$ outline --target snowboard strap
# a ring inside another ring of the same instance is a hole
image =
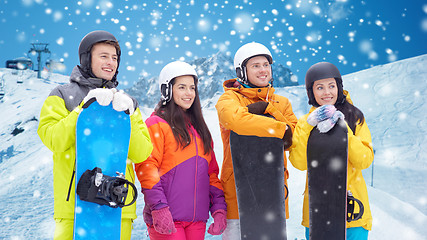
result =
[[[103,174],[101,168],[96,167],[92,170],[86,170],[82,175],[78,183],[77,188],[77,193],[79,196],[80,200],[97,203],[97,204],[104,205],[114,208],[120,207],[120,208],[131,205],[136,201],[137,197],[137,190],[134,184],[125,179],[124,174],[118,173],[118,177],[114,177],[108,176]],[[133,199],[129,204],[125,204],[129,187],[130,186],[133,190]]]
[[[289,189],[285,183],[284,187],[286,191],[285,200],[288,198],[289,194]]]
[[[358,220],[363,216],[364,210],[364,206],[362,202],[358,199],[354,198],[350,192],[347,197],[347,222],[350,222]],[[354,213],[355,203],[357,203],[359,207],[359,213]]]

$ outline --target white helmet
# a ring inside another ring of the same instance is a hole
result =
[[[177,77],[181,76],[190,75],[194,77],[196,81],[198,78],[197,74],[194,68],[189,64],[185,62],[178,61],[174,61],[166,65],[161,71],[159,75],[159,84],[161,95],[161,100],[163,101],[163,105],[164,105],[172,99],[172,91],[171,80]]]
[[[248,83],[246,73],[246,64],[249,59],[255,56],[265,56],[271,65],[273,62],[271,53],[268,48],[263,45],[259,43],[253,42],[244,45],[239,48],[236,53],[234,57],[234,66],[236,70],[237,77],[239,78],[246,84]]]

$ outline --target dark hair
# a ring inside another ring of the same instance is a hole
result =
[[[201,108],[201,105],[197,86],[198,82],[195,78],[195,98],[193,103],[191,107],[185,111],[172,100],[166,103],[166,105],[162,105],[163,101],[159,101],[155,109],[155,114],[163,119],[170,125],[175,138],[178,143],[180,147],[185,148],[191,143],[192,139],[191,135],[189,132],[189,123],[194,127],[201,138],[203,142],[204,152],[206,154],[213,150],[212,147],[212,139],[211,134],[204,120]],[[176,78],[171,80],[171,86],[173,87]]]
[[[104,40],[106,41],[101,41],[94,44],[90,47],[90,51],[92,54],[93,46],[94,46],[98,44],[102,44],[100,43],[111,45],[114,47],[115,47],[117,56],[120,57],[121,53],[121,49],[119,43],[117,41],[109,40]]]
[[[119,72],[120,59],[121,55],[121,50],[120,46],[118,42],[113,40],[105,40],[97,42],[96,42],[88,47],[88,48],[87,52],[80,49],[78,50],[83,52],[80,55],[80,68],[79,66],[80,71],[85,78],[99,78],[93,74],[92,69],[91,63],[92,59],[92,55],[93,47],[98,44],[107,44],[112,46],[115,47],[117,56],[117,65],[116,72],[112,79],[111,80],[107,80],[103,79],[102,82],[102,87],[113,88],[117,87],[118,85],[117,76]]]
[[[339,79],[335,78],[336,84],[337,82],[338,92],[338,97],[336,102],[334,105],[337,109],[343,113],[346,121],[353,133],[354,135],[357,124],[363,124],[364,122],[364,115],[362,111],[352,104],[346,99],[346,95],[344,95],[344,93],[342,80],[340,77]]]

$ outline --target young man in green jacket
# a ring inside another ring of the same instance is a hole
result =
[[[38,134],[44,144],[53,152],[54,202],[54,208],[55,230],[54,239],[73,239],[73,232],[76,176],[74,176],[75,166],[75,136],[77,119],[84,103],[93,98],[101,105],[108,105],[112,102],[113,108],[118,111],[124,111],[130,115],[131,123],[131,133],[127,164],[126,173],[126,179],[134,183],[135,176],[132,163],[140,163],[147,159],[153,148],[147,128],[143,120],[136,100],[124,93],[115,89],[118,84],[117,76],[121,53],[120,47],[117,40],[111,33],[104,31],[93,31],[86,35],[82,40],[79,47],[80,64],[73,69],[70,78],[70,83],[58,86],[52,91],[45,101],[41,110]],[[136,204],[122,208],[121,239],[131,239],[132,221],[136,218]],[[128,194],[134,194],[130,188]]]

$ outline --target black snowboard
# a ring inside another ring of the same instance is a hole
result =
[[[307,147],[308,184],[309,202],[309,217],[310,227],[309,225],[310,240],[315,240],[346,239],[347,194],[347,175],[348,145],[347,128],[345,122],[340,119],[336,125],[327,133],[320,133],[316,127],[312,130],[308,140]]]
[[[241,233],[241,239],[286,240],[286,228],[284,172],[284,154],[283,141],[277,138],[250,136],[243,136],[231,131],[230,136],[230,143],[237,194]]]

